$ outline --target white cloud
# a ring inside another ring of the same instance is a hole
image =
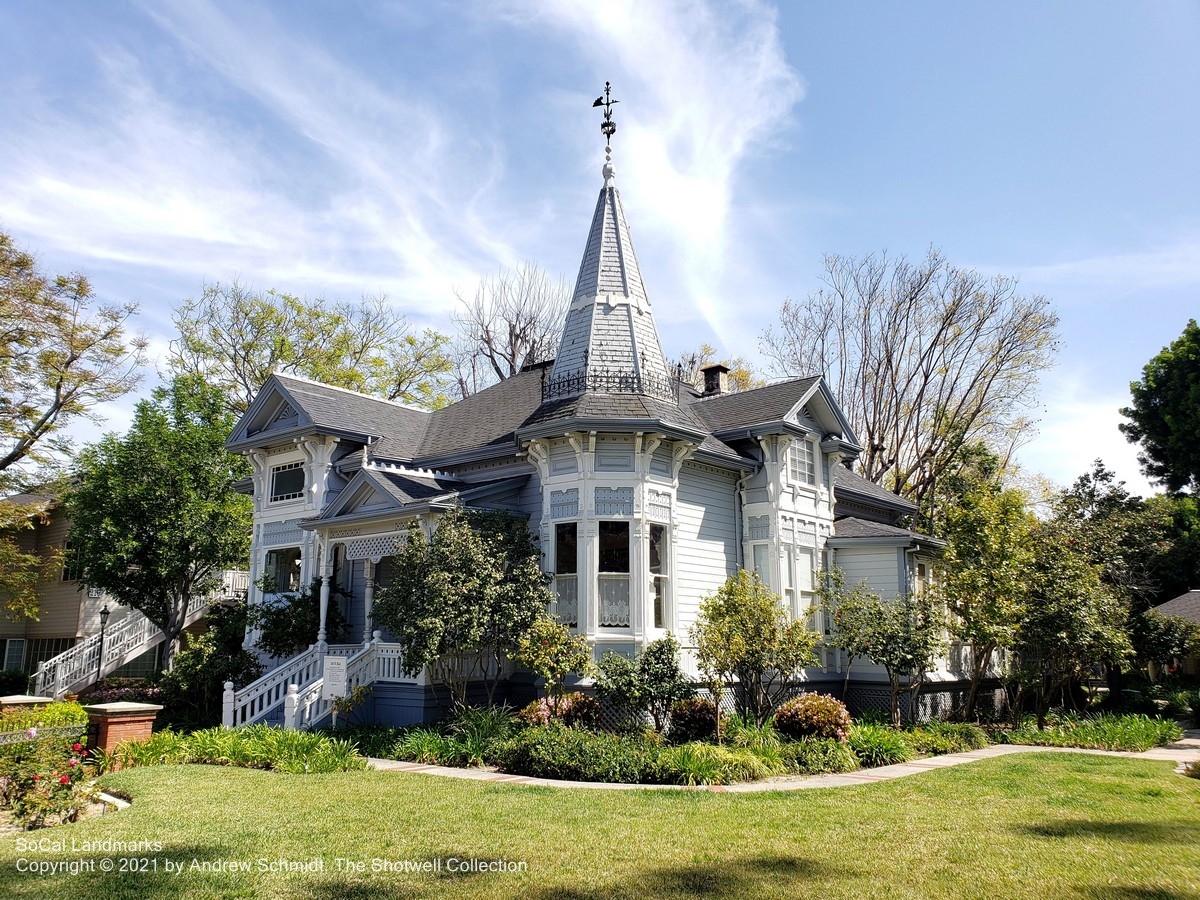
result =
[[[1042,474],[1059,486],[1067,486],[1091,469],[1093,461],[1098,458],[1122,480],[1131,493],[1148,496],[1160,491],[1141,474],[1137,461],[1137,447],[1126,441],[1117,426],[1123,419],[1117,410],[1128,403],[1128,396],[1098,395],[1089,388],[1086,373],[1069,373],[1059,370],[1042,393],[1047,397],[1045,415],[1037,437],[1018,451],[1018,461],[1027,472]]]
[[[747,352],[759,327],[744,316],[744,285],[729,285],[727,276],[746,274],[730,270],[729,258],[746,250],[730,227],[739,173],[750,155],[768,148],[803,95],[803,83],[786,59],[773,8],[751,0],[729,3],[649,3],[627,0],[584,3],[568,0],[546,3],[518,2],[501,7],[513,20],[531,26],[550,25],[571,35],[600,72],[611,73],[616,97],[636,98],[636,102],[617,107],[618,132],[613,145],[618,181],[638,210],[634,232],[676,245],[675,276],[681,295],[694,303],[715,334],[736,349],[738,337]],[[660,317],[669,319],[673,310],[661,308]]]
[[[1200,237],[1182,236],[1164,245],[1145,251],[1096,256],[1022,268],[1020,272],[1024,280],[1054,284],[1085,285],[1102,285],[1107,287],[1136,288],[1142,290],[1169,287],[1184,287],[1200,285]]]

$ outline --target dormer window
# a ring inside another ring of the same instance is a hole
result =
[[[303,497],[305,488],[304,462],[295,462],[271,468],[271,491],[270,502],[277,502],[295,499]]]
[[[789,448],[788,454],[790,479],[793,484],[805,484],[813,486],[817,485],[815,449],[812,442],[808,440],[800,440],[794,442]]]

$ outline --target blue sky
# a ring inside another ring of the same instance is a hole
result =
[[[1062,351],[1036,402],[1042,434],[1020,453],[1025,468],[1068,483],[1099,455],[1137,490],[1146,491],[1132,448],[1115,429],[1129,382],[1200,308],[1200,5],[1193,2],[1009,4],[553,2],[89,2],[9,0],[0,7],[0,224],[53,271],[85,271],[105,300],[136,300],[158,353],[171,337],[171,307],[213,280],[344,298],[384,292],[417,323],[446,327],[456,288],[470,294],[480,276],[529,260],[573,280],[598,187],[603,146],[592,101],[609,79],[618,98],[617,179],[668,354],[708,342],[726,354],[756,357],[758,338],[783,300],[815,289],[825,253],[919,255],[936,245],[957,265],[1016,276],[1024,292],[1048,295],[1062,318]],[[124,428],[131,402],[105,409],[111,428]]]

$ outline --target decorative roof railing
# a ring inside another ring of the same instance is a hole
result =
[[[607,370],[580,370],[557,376],[543,382],[542,389],[542,401],[575,396],[589,392],[595,393],[644,395],[666,400],[676,400],[676,383],[673,379],[630,371]]]

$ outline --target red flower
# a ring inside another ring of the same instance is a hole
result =
[[[81,744],[77,743],[72,745],[72,750],[77,753],[78,753],[83,749]]]
[[[73,758],[68,761],[68,765],[69,767],[73,767],[77,765],[78,764],[78,760]]]
[[[59,784],[66,784],[70,782],[70,777],[64,773],[59,779]]]
[[[36,781],[40,780],[41,776],[38,774],[34,774],[33,776],[33,780]]]

